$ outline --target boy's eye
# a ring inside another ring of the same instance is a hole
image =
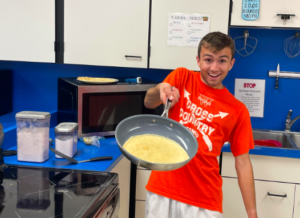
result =
[[[223,59],[219,61],[222,63],[226,63],[226,60]]]
[[[211,59],[205,59],[205,61],[209,63],[210,61],[211,63]]]

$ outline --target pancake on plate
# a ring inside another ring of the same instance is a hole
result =
[[[116,79],[107,78],[103,78],[87,77],[78,77],[77,80],[81,81],[96,82],[114,82],[115,80]]]

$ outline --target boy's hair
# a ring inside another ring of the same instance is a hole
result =
[[[200,42],[198,48],[198,55],[199,59],[200,57],[201,48],[203,47],[210,50],[213,50],[214,53],[219,51],[227,47],[231,49],[232,59],[234,58],[235,50],[234,42],[231,37],[223,33],[219,32],[211,32],[204,36]]]

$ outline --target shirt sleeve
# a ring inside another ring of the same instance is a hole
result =
[[[168,75],[163,82],[169,83],[170,85],[175,87],[180,90],[181,90],[182,86],[181,88],[183,82],[182,81],[184,80],[185,76],[186,73],[185,73],[187,70],[183,68],[177,68]]]
[[[235,156],[241,155],[249,152],[249,149],[253,149],[254,147],[254,143],[252,130],[250,116],[249,112],[245,106],[244,106],[239,116],[235,126],[232,132],[231,131],[229,142],[230,140],[230,147],[233,154]]]

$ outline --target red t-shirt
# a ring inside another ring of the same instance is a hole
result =
[[[146,187],[148,191],[182,202],[188,204],[210,210],[222,212],[222,179],[219,173],[219,164],[217,158],[220,155],[222,146],[225,142],[229,141],[233,155],[236,156],[249,152],[249,149],[254,148],[254,144],[249,113],[245,105],[235,98],[226,88],[222,89],[215,89],[208,86],[201,81],[200,73],[190,71],[184,68],[178,68],[170,74],[164,81],[179,89],[180,97],[179,102],[170,110],[168,117],[181,123],[191,131],[197,139],[198,143],[198,151],[194,158],[186,165],[179,169],[171,171],[152,171],[150,178]]]

